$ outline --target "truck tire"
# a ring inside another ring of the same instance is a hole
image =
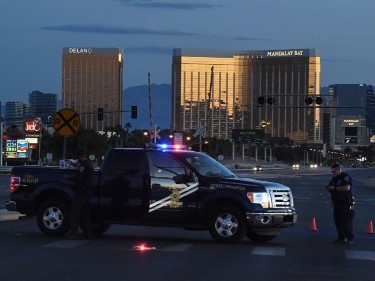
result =
[[[233,206],[228,205],[214,209],[209,218],[208,225],[209,231],[211,235],[216,241],[226,243],[236,243],[241,241],[245,235],[247,230],[246,219],[243,213],[237,208]]]
[[[268,242],[274,239],[278,235],[261,235],[254,232],[248,232],[246,236],[251,240],[254,242],[256,242],[263,243]]]
[[[111,224],[101,223],[93,223],[91,226],[92,233],[95,235],[96,234],[102,234],[104,233],[110,228]]]
[[[61,235],[66,234],[70,228],[69,223],[69,210],[66,204],[60,200],[55,198],[51,198],[53,199],[49,199],[41,204],[38,210],[37,217],[37,223],[39,228],[44,234],[52,236]]]

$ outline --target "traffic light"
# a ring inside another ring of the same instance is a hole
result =
[[[305,103],[309,105],[311,105],[313,102],[313,98],[311,97],[306,97],[305,99]]]
[[[315,103],[319,105],[322,104],[323,100],[323,98],[319,96],[315,98]]]
[[[137,106],[131,106],[131,118],[133,119],[137,119]]]
[[[257,101],[259,105],[263,105],[267,102],[268,105],[271,105],[275,103],[275,98],[270,96],[266,97],[268,96],[261,96],[259,97],[258,97]]]
[[[262,96],[257,98],[259,99],[257,100],[258,102],[258,104],[263,105],[265,102],[265,97]]]
[[[306,103],[304,104],[310,105],[314,103],[314,101],[316,105],[319,105],[323,103],[323,98],[320,96],[316,96],[318,97],[306,97],[304,101]]]
[[[98,108],[97,117],[98,121],[102,121],[103,119],[103,110],[104,112],[103,108]]]
[[[275,103],[275,98],[273,97],[269,97],[267,98],[267,102],[270,106],[271,105]]]

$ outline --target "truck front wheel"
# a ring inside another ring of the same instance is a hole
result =
[[[39,228],[44,234],[49,235],[62,235],[68,232],[69,228],[69,213],[67,205],[61,201],[57,199],[49,199],[41,204],[37,214],[37,223]]]
[[[246,226],[246,219],[243,213],[237,208],[229,205],[216,208],[211,214],[208,224],[210,234],[216,241],[220,242],[229,243],[233,243],[240,242],[246,234],[247,227]]]

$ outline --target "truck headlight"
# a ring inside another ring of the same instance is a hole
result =
[[[263,208],[269,208],[269,199],[267,193],[263,192],[247,192],[247,198],[253,203],[261,204]]]

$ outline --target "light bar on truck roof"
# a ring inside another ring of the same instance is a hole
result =
[[[150,149],[159,150],[165,151],[163,150],[186,150],[187,148],[187,146],[186,145],[178,144],[147,144],[146,147],[146,148]]]

